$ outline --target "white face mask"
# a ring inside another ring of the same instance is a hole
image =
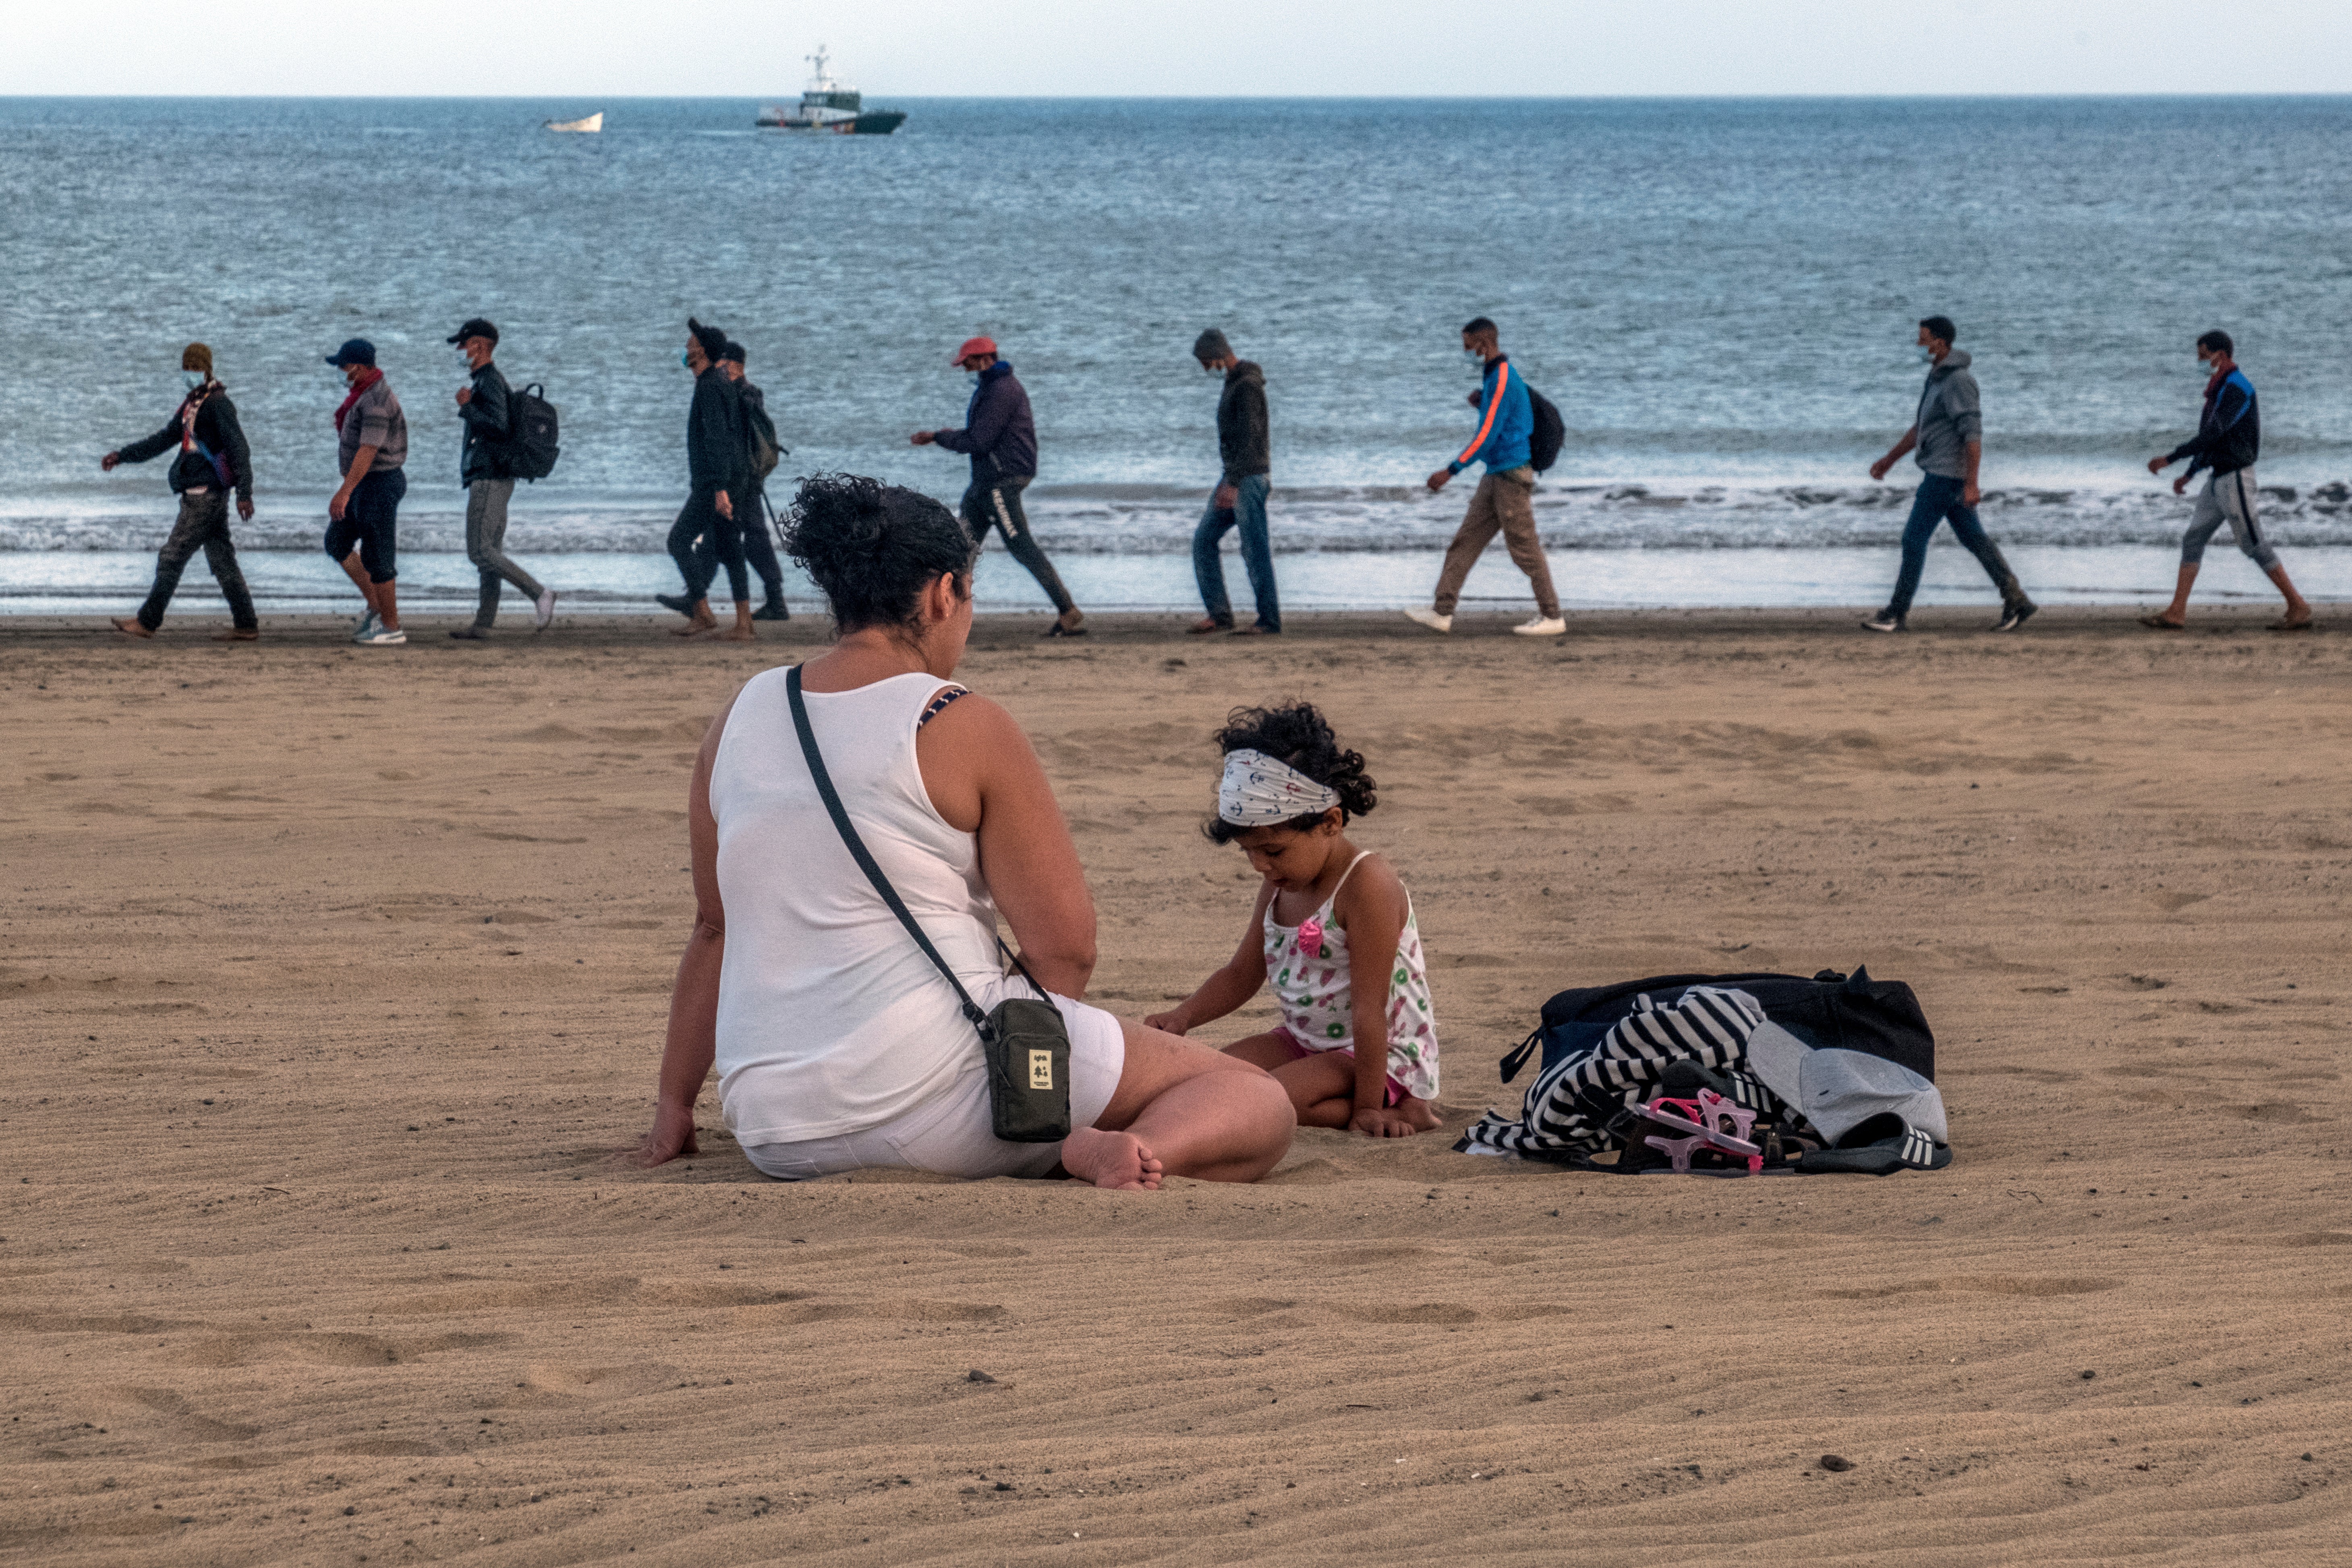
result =
[[[184,381],[188,390],[192,392],[199,389],[205,385],[209,379],[208,373],[200,370],[189,369],[183,371]]]
[[[1928,345],[1919,345],[1917,352],[1920,363],[1929,364],[1935,363],[1937,358],[1934,348]]]

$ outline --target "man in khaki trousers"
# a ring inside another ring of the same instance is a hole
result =
[[[1529,578],[1538,610],[1536,617],[1511,629],[1519,636],[1557,637],[1566,630],[1534,520],[1531,502],[1536,482],[1529,447],[1535,422],[1528,388],[1499,347],[1496,323],[1482,316],[1470,321],[1461,331],[1465,353],[1483,365],[1481,390],[1469,400],[1482,416],[1477,433],[1452,463],[1428,476],[1427,487],[1435,493],[1473,461],[1486,466],[1463,522],[1447,550],[1431,609],[1408,608],[1408,617],[1440,633],[1449,632],[1462,586],[1475,561],[1499,531],[1514,563]]]

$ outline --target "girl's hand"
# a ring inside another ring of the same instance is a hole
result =
[[[1421,1129],[1395,1110],[1385,1108],[1360,1108],[1354,1111],[1349,1126],[1351,1130],[1373,1138],[1397,1138],[1415,1135]]]
[[[615,1157],[615,1162],[641,1168],[653,1168],[683,1155],[699,1154],[692,1108],[666,1104],[658,1105],[653,1127],[633,1149],[625,1150]]]
[[[1181,1008],[1146,1016],[1142,1021],[1146,1027],[1181,1037],[1185,1035],[1190,1026],[1190,1021]]]

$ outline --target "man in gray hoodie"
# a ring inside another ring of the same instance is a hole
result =
[[[1261,366],[1239,359],[1222,331],[1212,327],[1200,333],[1192,352],[1205,371],[1224,378],[1216,413],[1222,467],[1220,480],[1193,535],[1192,551],[1196,579],[1207,615],[1189,629],[1195,636],[1234,630],[1234,616],[1225,588],[1219,545],[1223,533],[1238,527],[1241,551],[1255,604],[1255,618],[1244,635],[1276,635],[1282,629],[1266,513],[1270,484],[1269,422]]]
[[[1948,520],[1958,541],[1974,554],[2001,594],[2004,611],[1992,631],[2016,631],[2037,610],[1978,519],[1982,434],[1979,392],[1970,369],[1971,355],[1952,346],[1958,331],[1950,319],[1937,314],[1919,322],[1917,342],[1930,369],[1912,426],[1894,447],[1870,468],[1871,478],[1880,481],[1901,458],[1916,447],[1916,461],[1925,473],[1904,533],[1902,564],[1888,607],[1863,623],[1864,628],[1884,633],[1902,632],[1923,573],[1928,543],[1939,524]]]

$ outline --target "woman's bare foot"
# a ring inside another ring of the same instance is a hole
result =
[[[1075,1130],[1061,1146],[1061,1164],[1074,1176],[1099,1187],[1119,1190],[1157,1190],[1161,1183],[1162,1163],[1132,1133],[1086,1128]]]

